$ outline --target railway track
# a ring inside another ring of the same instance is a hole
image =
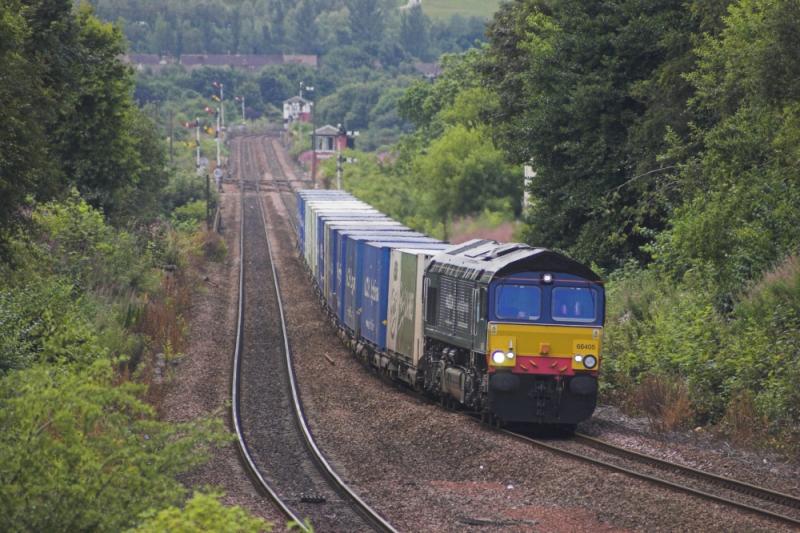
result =
[[[262,491],[268,495],[288,518],[307,530],[301,519],[309,518],[316,529],[322,531],[394,531],[392,526],[355,494],[335,472],[316,445],[307,425],[294,374],[280,295],[279,283],[274,267],[268,231],[268,216],[262,200],[256,147],[250,139],[241,139],[233,152],[240,180],[241,207],[239,310],[232,390],[232,414],[243,463]]]
[[[500,430],[504,434],[559,454],[646,481],[657,485],[756,514],[793,527],[800,527],[800,498],[768,489],[666,461],[658,458],[623,448],[587,435],[579,434],[568,440],[544,440],[508,430]],[[292,213],[295,200],[293,193],[295,187],[309,187],[309,183],[299,183],[288,179],[270,138],[262,138],[260,147],[253,147],[261,151],[260,162],[267,167],[271,180],[265,179],[267,187],[263,190],[279,194],[280,200],[288,213]],[[287,216],[289,223],[294,225],[293,217]]]
[[[569,440],[545,440],[507,429],[499,429],[506,435],[558,454],[592,464],[652,483],[718,503],[747,511],[795,527],[800,527],[800,498],[711,473],[674,463],[652,456],[624,448],[591,436],[577,433]]]

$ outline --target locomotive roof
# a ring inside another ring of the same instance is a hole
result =
[[[594,282],[602,282],[601,278],[588,267],[557,252],[543,248],[535,248],[526,244],[516,243],[501,244],[493,240],[474,239],[454,246],[432,257],[427,272],[443,274],[463,279],[480,280],[487,283],[497,276],[530,271],[545,271],[572,274]]]

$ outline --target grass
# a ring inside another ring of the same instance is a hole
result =
[[[457,14],[467,17],[473,16],[488,19],[496,12],[500,4],[500,0],[422,0],[423,11],[430,17],[436,19],[445,19]]]

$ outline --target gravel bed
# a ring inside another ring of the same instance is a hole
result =
[[[223,235],[228,251],[226,262],[206,264],[199,280],[200,285],[193,296],[191,312],[187,318],[188,327],[186,352],[172,371],[160,411],[163,419],[174,422],[189,421],[205,416],[223,416],[231,428],[228,405],[235,338],[238,285],[238,230],[240,217],[239,198],[235,187],[225,184],[225,193],[221,196]],[[189,487],[200,490],[208,485],[225,492],[223,500],[227,505],[239,505],[253,514],[277,524],[283,524],[284,518],[270,501],[257,492],[240,463],[235,442],[215,452],[207,464],[182,477],[182,481]]]
[[[301,518],[309,517],[319,531],[364,531],[364,521],[329,486],[327,481],[319,472],[308,451],[294,416],[277,301],[258,196],[254,194],[247,194],[244,203],[244,265],[244,327],[241,366],[240,408],[243,432],[256,465],[281,498]]]
[[[791,517],[800,521],[800,510],[795,508],[732,489],[723,484],[684,473],[668,466],[659,466],[607,450],[597,448],[589,444],[585,444],[579,440],[566,438],[548,442],[552,445],[570,452],[595,459],[642,474],[648,475],[680,485],[728,499],[757,508],[764,509],[780,515]],[[675,460],[668,464],[676,464]],[[630,449],[629,445],[624,448]]]
[[[604,531],[637,530],[659,531],[720,529],[743,531],[776,530],[777,524],[751,515],[558,456],[494,432],[470,420],[423,401],[378,377],[358,363],[337,339],[334,329],[325,319],[304,266],[294,250],[293,237],[285,220],[286,210],[278,193],[268,193],[266,205],[271,219],[270,230],[302,398],[317,442],[342,476],[401,531]]]
[[[600,438],[617,445],[666,460],[800,497],[800,463],[772,453],[757,453],[732,446],[730,442],[716,438],[708,432],[701,430],[660,433],[652,429],[646,418],[630,417],[613,406],[600,406],[592,419],[580,425],[579,431]]]

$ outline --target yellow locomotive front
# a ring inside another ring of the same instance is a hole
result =
[[[551,423],[572,425],[591,416],[596,404],[598,374],[603,333],[604,293],[602,285],[596,281],[571,274],[556,272],[524,272],[494,279],[489,286],[487,342],[487,364],[489,371],[489,410],[503,421]]]
[[[570,427],[590,417],[596,407],[604,318],[604,290],[601,279],[589,268],[559,253],[518,243],[501,244],[494,241],[474,240],[456,246],[432,257],[424,278],[424,355],[416,372],[419,387],[446,401],[455,401],[498,422],[552,424]]]

